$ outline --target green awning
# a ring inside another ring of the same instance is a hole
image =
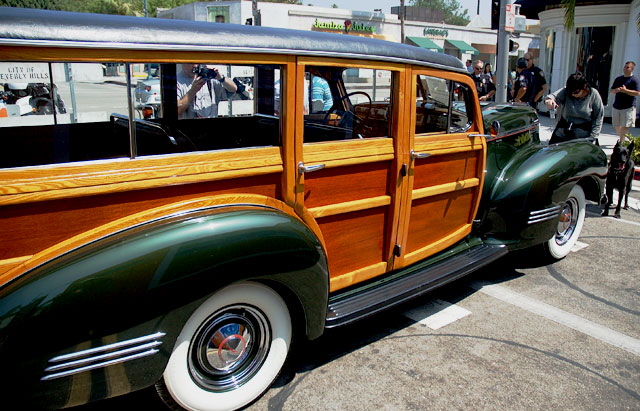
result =
[[[443,51],[442,47],[439,46],[431,40],[427,38],[421,37],[409,37],[407,36],[406,38],[417,46],[430,50],[438,52],[442,52]]]
[[[457,40],[451,40],[447,39],[446,41],[459,50],[463,53],[475,55],[476,54],[480,54],[478,50],[467,43],[463,41]]]

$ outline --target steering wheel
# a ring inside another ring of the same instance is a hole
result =
[[[329,124],[329,118],[331,114],[335,114],[341,111],[338,106],[343,100],[348,99],[352,96],[360,94],[365,96],[368,101],[368,106],[366,110],[366,115],[363,117],[358,116],[353,109],[344,111],[338,125],[342,127],[351,127],[354,134],[360,135],[364,130],[366,123],[370,116],[372,107],[372,99],[366,92],[360,91],[355,91],[345,95],[336,101],[334,101],[332,107],[327,112],[323,121],[325,124]],[[353,121],[352,126],[348,124],[351,120]],[[349,105],[353,108],[353,103]]]

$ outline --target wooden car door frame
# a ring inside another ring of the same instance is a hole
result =
[[[386,273],[393,262],[393,251],[398,228],[401,194],[399,176],[403,162],[399,153],[405,153],[405,117],[401,115],[405,110],[406,66],[394,63],[299,57],[297,61],[295,85],[296,102],[295,107],[296,209],[299,214],[312,216],[320,229],[328,258],[331,291],[339,290]],[[305,70],[307,66],[325,66],[385,70],[392,71],[391,90],[391,116],[390,135],[386,137],[304,143],[305,123],[303,103],[305,84]]]
[[[408,177],[403,196],[397,240],[399,251],[393,262],[393,269],[398,269],[408,266],[443,250],[459,241],[471,232],[473,221],[479,205],[482,190],[486,153],[486,143],[482,133],[482,119],[471,79],[463,74],[453,73],[418,67],[412,67],[408,74],[407,84],[409,84],[406,115],[409,148],[403,157],[403,163],[408,165]],[[463,132],[451,133],[435,132],[416,135],[417,80],[420,75],[461,83],[469,88],[468,99],[475,99],[472,105],[474,109],[470,116],[471,127]]]

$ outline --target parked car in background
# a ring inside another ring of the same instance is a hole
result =
[[[144,80],[138,80],[135,91],[136,104],[136,108],[144,119],[156,118],[162,102],[161,99],[160,80],[157,78],[150,77]]]
[[[459,278],[518,249],[536,248],[550,259],[564,258],[580,234],[587,202],[601,199],[607,160],[601,148],[582,140],[547,146],[539,142],[537,116],[531,109],[503,104],[480,106],[473,81],[459,59],[412,46],[353,36],[238,25],[6,8],[0,8],[0,67],[45,65],[73,112],[71,116],[47,115],[0,118],[3,145],[0,156],[0,358],[7,379],[0,387],[6,409],[65,408],[154,386],[169,406],[197,410],[234,410],[248,405],[268,389],[281,370],[294,339],[316,339],[328,328],[351,323]],[[179,116],[177,64],[216,64],[244,79],[252,99],[219,101],[209,118]],[[115,63],[155,65],[158,77],[139,82],[140,104],[162,85],[157,111],[148,119],[130,115],[132,93],[118,85],[100,85],[104,98],[83,103],[77,97],[91,93],[97,85],[72,81],[69,61],[75,70]]]

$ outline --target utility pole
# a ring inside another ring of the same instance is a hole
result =
[[[511,4],[511,0],[500,0],[500,14],[497,41],[496,78],[496,88],[495,101],[503,103],[507,101],[507,85],[509,69],[508,65],[509,57],[509,38],[510,34],[505,30],[506,16],[506,5]]]
[[[404,44],[405,42],[405,4],[404,0],[400,0],[400,9],[401,33],[401,43]]]
[[[252,11],[253,21],[253,25],[257,26],[261,26],[261,19],[260,10],[258,10],[257,5],[257,0],[252,0]]]

